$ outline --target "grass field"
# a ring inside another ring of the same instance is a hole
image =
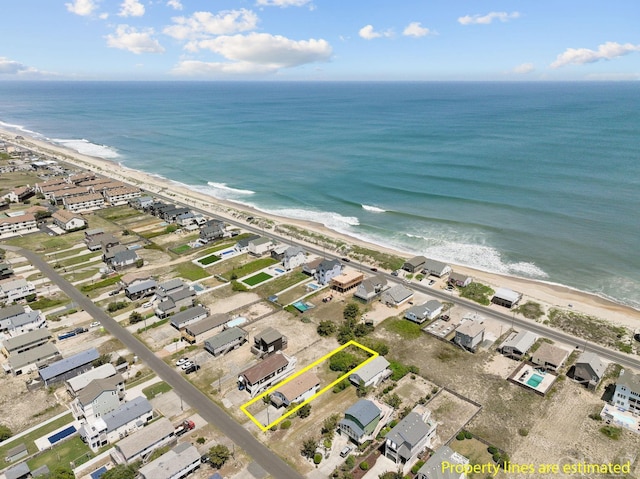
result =
[[[421,325],[408,320],[396,317],[392,317],[385,320],[381,325],[389,331],[398,334],[404,339],[415,339],[422,336]]]
[[[34,458],[26,462],[32,471],[37,468],[46,465],[52,470],[56,464],[67,464],[72,463],[77,467],[94,457],[93,453],[87,445],[82,441],[81,437],[77,436],[58,444]]]
[[[205,257],[197,261],[199,263],[205,266],[209,265],[220,260],[221,258],[215,254],[211,254],[211,255]]]
[[[147,399],[151,399],[159,395],[167,392],[173,389],[171,386],[164,382],[160,382],[147,387],[142,390],[143,394],[145,395]]]
[[[191,250],[192,248],[187,244],[186,244],[173,248],[172,248],[169,250],[177,254],[183,254]]]
[[[264,272],[261,272],[257,274],[244,280],[243,282],[249,286],[253,286],[260,283],[272,278],[272,276]]]
[[[189,261],[189,262],[182,263],[175,265],[175,270],[179,276],[185,279],[193,281],[201,279],[209,276],[206,270],[194,264]]]
[[[267,298],[301,282],[308,280],[309,276],[299,271],[284,274],[265,285],[260,286],[252,291],[263,297]]]
[[[261,258],[241,266],[228,271],[222,275],[224,278],[229,280],[245,276],[258,271],[274,264],[279,261],[269,257],[267,258]]]
[[[59,428],[74,421],[71,413],[64,416],[49,423],[25,435],[5,444],[4,446],[0,447],[0,457],[5,458],[8,450],[20,444],[24,443],[26,446],[29,454],[34,454],[37,450],[34,440],[46,435]]]

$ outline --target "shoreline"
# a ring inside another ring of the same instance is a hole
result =
[[[413,255],[336,231],[316,222],[277,216],[246,205],[229,200],[216,198],[190,188],[186,185],[163,177],[159,175],[130,168],[114,160],[85,155],[67,147],[31,136],[31,132],[20,130],[13,132],[3,125],[0,129],[0,138],[83,169],[88,170],[144,188],[152,194],[162,194],[203,209],[211,214],[228,219],[238,220],[234,213],[263,218],[272,223],[274,227],[286,224],[350,244],[405,258],[413,257]],[[565,309],[607,320],[629,328],[631,332],[640,327],[640,312],[632,307],[598,295],[559,284],[480,270],[472,267],[450,263],[456,272],[470,276],[493,288],[504,287],[523,293],[523,302],[530,300],[541,303],[547,309],[554,307]],[[313,244],[296,238],[296,242]],[[15,140],[16,135],[22,136],[23,140]]]

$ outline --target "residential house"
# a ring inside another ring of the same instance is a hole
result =
[[[189,211],[184,213],[177,216],[175,220],[176,223],[181,227],[185,227],[193,225],[196,223],[195,216],[193,212]]]
[[[34,188],[33,188],[28,185],[27,186],[17,187],[12,190],[7,194],[3,197],[7,199],[12,203],[17,203],[22,202],[31,197],[35,194]]]
[[[115,446],[111,455],[116,464],[129,464],[138,460],[146,458],[155,450],[161,447],[175,443],[176,439],[174,427],[168,419],[163,417],[118,442]]]
[[[635,374],[631,371],[626,369],[622,369],[615,384],[615,390],[612,399],[612,403],[621,410],[630,412],[636,415],[640,414],[640,374]]]
[[[107,192],[111,190],[121,189],[127,186],[125,183],[118,181],[111,181],[99,184],[96,184],[91,187],[91,192],[100,194],[104,197]]]
[[[182,338],[192,345],[205,340],[205,337],[210,335],[217,331],[222,331],[225,327],[225,326],[231,319],[228,314],[215,314],[193,324],[187,325],[182,332]]]
[[[200,305],[195,306],[179,312],[172,316],[170,322],[173,327],[179,331],[192,324],[205,319],[208,315],[208,310],[204,306]]]
[[[140,197],[135,197],[129,200],[129,205],[134,208],[140,210],[148,208],[153,202],[153,198],[150,196],[138,196]]]
[[[270,257],[276,260],[277,261],[282,262],[285,252],[289,247],[288,245],[284,244],[276,244],[270,253]]]
[[[606,366],[600,358],[599,356],[591,352],[583,352],[578,358],[569,376],[590,389],[595,389],[604,375],[606,370]]]
[[[71,187],[51,192],[50,200],[58,204],[63,204],[65,198],[69,198],[81,196],[90,193],[86,187]]]
[[[79,196],[67,197],[63,199],[64,207],[68,210],[75,212],[84,212],[102,209],[105,205],[104,197],[98,193],[89,193]]]
[[[275,407],[288,407],[292,404],[299,404],[309,399],[316,394],[320,386],[320,381],[317,375],[311,371],[308,371],[295,377],[276,389],[270,396],[271,401]]]
[[[543,342],[540,346],[531,356],[531,362],[549,371],[558,371],[564,363],[569,355],[569,351],[545,342]]]
[[[65,178],[60,177],[56,177],[43,182],[36,183],[35,187],[35,191],[39,193],[45,193],[48,188],[52,186],[58,186],[60,185],[69,186],[69,184]]]
[[[59,227],[65,231],[72,231],[87,227],[87,223],[85,219],[80,215],[64,209],[60,209],[54,213],[53,212],[52,218],[55,225]]]
[[[68,176],[68,182],[77,185],[85,181],[89,181],[95,179],[96,177],[95,173],[91,172],[84,172],[82,173],[74,174]]]
[[[382,416],[382,412],[374,402],[366,399],[361,399],[348,408],[345,412],[344,418],[340,420],[338,426],[340,433],[345,435],[357,444],[362,444],[367,440],[372,438],[373,433],[378,425]]]
[[[375,387],[391,375],[390,364],[383,356],[377,356],[368,363],[360,367],[349,376],[349,381],[357,387],[361,384],[365,387]]]
[[[414,292],[402,285],[397,285],[386,290],[381,294],[380,298],[381,302],[391,307],[399,307],[403,305],[413,299]]]
[[[331,284],[331,288],[339,292],[343,293],[357,287],[364,279],[364,274],[358,271],[354,270],[350,270],[342,273],[332,278],[330,282]]]
[[[469,460],[465,457],[446,446],[440,446],[418,471],[415,479],[467,479],[466,472],[455,472],[455,467],[444,469],[443,464],[455,466],[463,466],[469,464]]]
[[[423,267],[428,258],[421,256],[416,256],[409,259],[403,264],[402,269],[410,273],[414,273],[420,271]]]
[[[141,191],[139,188],[131,186],[124,186],[117,188],[111,189],[104,191],[103,195],[107,203],[113,206],[123,205],[127,204],[131,200],[141,196]]]
[[[485,327],[482,322],[471,319],[465,319],[455,331],[454,343],[455,343],[470,351],[474,352],[484,339]]]
[[[168,294],[157,306],[154,313],[161,319],[173,314],[180,312],[184,308],[191,308],[194,304],[196,295],[195,291],[187,287],[182,288]],[[159,295],[157,291],[155,295]]]
[[[443,304],[436,300],[430,300],[423,304],[412,306],[405,311],[404,318],[420,324],[427,320],[432,320],[442,313]]]
[[[86,372],[69,379],[66,382],[67,391],[70,395],[73,398],[77,397],[79,393],[93,381],[99,379],[105,379],[116,375],[117,372],[114,366],[110,363],[106,363],[95,368],[91,369]],[[122,387],[124,392],[124,384],[123,382]]]
[[[59,382],[65,381],[82,373],[92,368],[92,362],[99,358],[99,353],[95,348],[91,348],[61,360],[54,363],[38,371],[41,378],[44,381],[45,387]]]
[[[459,273],[451,272],[448,279],[448,283],[454,286],[461,287],[465,287],[469,285],[473,281],[472,277]]]
[[[261,356],[275,353],[277,351],[283,350],[287,348],[287,337],[272,327],[268,327],[259,333],[254,337],[254,344],[251,349],[252,353]]]
[[[518,304],[522,297],[522,294],[514,291],[507,288],[498,288],[495,292],[492,298],[491,303],[499,305],[508,308],[512,308]]]
[[[28,451],[26,445],[23,443],[18,444],[18,445],[7,450],[5,458],[5,462],[14,462],[28,455]]]
[[[529,331],[523,331],[519,332],[512,332],[502,344],[498,348],[503,355],[519,360],[523,358],[536,341],[538,337],[533,333]]]
[[[307,274],[311,276],[315,276],[319,266],[324,260],[323,258],[316,258],[316,259],[306,262],[303,266],[303,270],[302,268],[303,273]]]
[[[239,253],[245,253],[249,251],[249,243],[254,240],[260,238],[260,236],[256,235],[251,235],[249,236],[244,238],[236,242],[234,249]]]
[[[262,360],[255,365],[247,369],[240,374],[238,378],[238,383],[239,389],[246,389],[252,398],[253,397],[276,384],[293,372],[295,368],[297,361],[295,357],[287,357],[282,351],[278,351]]]
[[[84,180],[77,183],[78,186],[88,187],[95,192],[94,188],[99,187],[97,186],[104,185],[113,183],[115,182],[111,178],[101,177],[94,177],[96,178]]]
[[[190,213],[190,209],[185,207],[179,207],[175,206],[177,207],[163,209],[160,215],[165,221],[170,222],[175,222],[178,217],[186,213]]]
[[[93,228],[95,229],[91,229],[85,230],[84,235],[84,241],[87,246],[95,241],[98,236],[105,234],[105,231],[101,228]]]
[[[35,347],[23,352],[11,354],[6,365],[5,369],[10,372],[15,376],[38,370],[40,367],[50,363],[60,357],[60,353],[53,343],[46,343],[42,345]]]
[[[385,437],[384,450],[385,456],[393,461],[397,464],[405,464],[409,465],[415,461],[419,455],[429,446],[436,433],[436,423],[430,420],[430,412],[427,408],[422,408],[418,406],[401,420],[396,426],[389,431]]]
[[[71,410],[76,420],[84,419],[84,422],[91,423],[96,419],[118,408],[124,399],[124,378],[119,374],[101,379],[95,379],[80,391],[75,399],[71,402]]]
[[[100,232],[100,233],[88,235],[85,233],[85,237],[84,241],[90,251],[95,251],[103,249],[105,251],[119,244],[119,240],[113,235],[109,233]],[[93,231],[101,231],[100,229],[90,230]]]
[[[0,279],[5,279],[9,277],[14,274],[14,272],[9,264],[4,263],[0,263]]]
[[[180,443],[172,449],[153,461],[141,467],[138,472],[140,479],[176,479],[183,478],[200,467],[201,461],[201,457],[196,447],[189,443]]]
[[[452,271],[451,267],[445,263],[430,259],[427,259],[422,267],[423,269],[423,273],[441,278],[448,274]]]
[[[28,307],[26,307],[23,313],[13,316],[6,321],[5,322],[6,326],[3,330],[4,334],[13,338],[41,328],[46,328],[46,321],[45,317],[40,310],[33,311]]]
[[[1,283],[0,284],[0,300],[9,303],[22,300],[31,295],[36,293],[36,289],[33,283],[21,278]]]
[[[18,354],[43,345],[49,341],[52,337],[50,332],[46,327],[41,329],[36,329],[25,333],[15,337],[4,339],[2,343],[2,352],[7,358],[12,354]]]
[[[167,298],[169,294],[170,294],[186,287],[185,283],[179,278],[175,278],[158,284],[157,288],[156,295],[159,300],[163,300]]]
[[[284,252],[282,259],[282,264],[285,270],[288,271],[301,266],[305,264],[307,256],[306,255],[306,251],[302,248],[298,246],[288,246]]]
[[[259,237],[248,242],[248,253],[254,256],[262,256],[270,252],[274,245],[273,241],[269,238],[265,237]]]
[[[115,270],[120,270],[126,267],[136,265],[136,264],[140,258],[138,256],[135,250],[125,249],[127,250],[116,252],[113,257],[106,263]]]
[[[147,399],[139,395],[130,401],[121,404],[115,409],[92,421],[83,424],[79,429],[79,433],[85,443],[95,452],[101,447],[107,444],[115,442],[143,428],[153,417],[153,407]]]
[[[126,286],[124,291],[127,298],[133,301],[139,300],[144,297],[152,296],[156,292],[157,286],[156,280],[152,279],[144,279],[131,282]]]
[[[353,296],[367,303],[373,301],[379,297],[387,286],[387,281],[382,274],[364,279],[357,287]]]
[[[31,477],[31,472],[29,467],[26,462],[22,462],[17,465],[12,467],[8,469],[4,472],[4,479],[26,479]]]
[[[239,327],[231,327],[204,341],[204,349],[210,352],[213,356],[217,356],[239,347],[247,341],[248,333]]]
[[[29,213],[11,217],[0,217],[0,238],[7,238],[20,235],[23,235],[38,231],[36,220],[34,215]]]
[[[320,262],[317,268],[314,276],[317,281],[320,285],[325,285],[329,283],[333,278],[341,274],[343,266],[341,262],[337,260],[329,260],[325,259]]]

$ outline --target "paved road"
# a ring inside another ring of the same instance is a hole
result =
[[[89,313],[94,319],[99,321],[106,330],[119,340],[134,354],[143,361],[165,381],[191,406],[196,409],[205,420],[216,427],[239,447],[246,451],[248,455],[273,477],[279,479],[300,479],[304,477],[296,471],[255,438],[241,425],[236,422],[222,409],[213,402],[184,378],[173,368],[160,359],[143,344],[78,290],[47,263],[36,254],[30,251],[8,246],[6,250],[13,250],[24,256],[37,268],[47,276],[70,298],[80,307]],[[294,449],[297,453],[297,445],[293,445]]]

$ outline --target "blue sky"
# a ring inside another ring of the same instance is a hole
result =
[[[417,80],[640,80],[640,0],[508,0],[147,0],[1,0],[0,80],[36,79],[115,80]]]

